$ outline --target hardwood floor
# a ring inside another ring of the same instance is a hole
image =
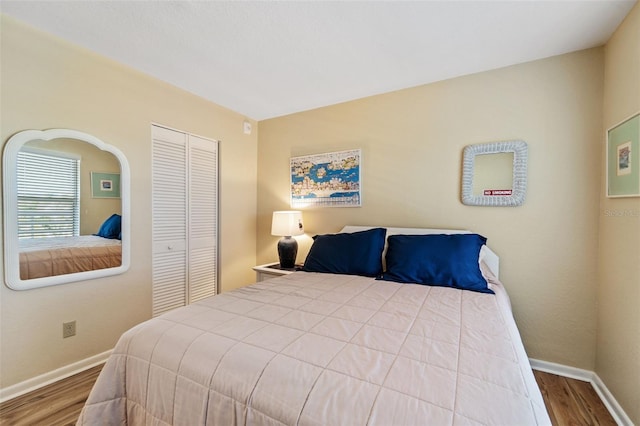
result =
[[[534,370],[534,375],[542,393],[550,417],[554,425],[616,425],[615,421],[590,383]]]
[[[60,426],[75,425],[85,401],[103,366],[102,364],[83,372],[29,393],[0,404],[0,426],[17,425]]]
[[[0,424],[16,426],[29,425],[63,426],[74,425],[102,366],[100,365],[77,375],[0,404]],[[590,383],[538,371],[533,371],[545,401],[546,406],[554,426],[593,425],[616,425],[616,424]]]

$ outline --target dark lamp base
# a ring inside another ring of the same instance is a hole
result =
[[[287,236],[279,240],[278,245],[278,252],[280,264],[280,268],[294,268],[298,249],[298,243],[293,237]]]

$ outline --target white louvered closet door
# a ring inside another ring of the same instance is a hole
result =
[[[153,213],[153,274],[153,317],[216,293],[217,277],[217,207],[218,180],[217,167],[217,142],[153,125],[152,129],[153,171]]]
[[[189,186],[188,215],[189,219],[188,234],[188,301],[192,303],[203,298],[216,294],[217,260],[217,195],[218,181],[217,170],[218,156],[216,142],[191,135],[188,137],[189,147],[189,161],[188,180]]]

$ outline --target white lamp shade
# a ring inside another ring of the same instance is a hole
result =
[[[302,219],[302,213],[299,211],[275,211],[273,213],[271,234],[275,236],[295,236],[304,234],[304,229]]]

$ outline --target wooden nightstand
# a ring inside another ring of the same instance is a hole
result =
[[[280,268],[279,263],[268,263],[270,264],[259,265],[252,268],[256,273],[256,281],[258,282],[262,281],[279,276],[287,275],[292,273],[300,269],[303,265],[295,265],[295,268],[288,269],[284,269]]]

